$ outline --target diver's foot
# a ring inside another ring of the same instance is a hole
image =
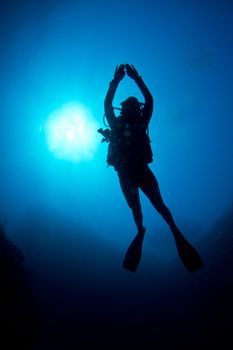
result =
[[[171,231],[173,234],[175,238],[182,238],[180,237],[184,238],[181,232],[177,226],[175,225],[171,225],[170,227]]]
[[[143,227],[139,229],[137,235],[144,235],[146,231],[146,229],[143,225]]]

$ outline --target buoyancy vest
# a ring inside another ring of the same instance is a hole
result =
[[[147,164],[153,162],[153,155],[151,147],[151,142],[148,133],[148,127],[141,121],[129,122],[123,118],[119,118],[114,128],[111,129],[110,133],[108,149],[107,158],[107,164],[116,168],[129,164],[136,163],[142,163]]]

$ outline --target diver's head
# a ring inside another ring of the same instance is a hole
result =
[[[121,103],[122,108],[121,111],[121,115],[127,117],[133,116],[137,117],[136,116],[141,114],[141,111],[142,103],[140,103],[136,97],[130,96],[132,97],[129,97],[124,101]]]

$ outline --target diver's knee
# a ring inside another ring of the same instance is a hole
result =
[[[168,209],[164,203],[163,201],[154,201],[153,204],[157,211],[162,212],[167,212],[168,210]]]
[[[133,203],[133,205],[132,203],[130,207],[132,211],[136,212],[141,211],[141,204],[139,203]]]

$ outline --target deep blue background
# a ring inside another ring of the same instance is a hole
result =
[[[63,340],[73,342],[85,339],[102,339],[107,333],[110,340],[133,337],[143,328],[142,339],[153,339],[156,321],[169,329],[166,318],[175,320],[182,304],[174,302],[176,295],[171,292],[171,274],[176,286],[188,283],[191,291],[204,280],[209,281],[208,269],[189,276],[178,259],[173,240],[167,227],[143,196],[142,201],[147,229],[142,262],[136,274],[132,275],[121,267],[124,252],[136,232],[132,218],[120,191],[117,177],[112,168],[106,168],[106,145],[100,144],[93,161],[75,164],[55,158],[48,150],[44,133],[39,130],[50,114],[66,102],[79,101],[87,106],[101,125],[104,98],[116,65],[122,63],[133,63],[143,77],[154,98],[155,106],[150,128],[154,158],[151,168],[156,174],[164,199],[185,236],[200,249],[209,266],[203,242],[215,223],[231,207],[233,195],[233,147],[232,128],[233,56],[232,1],[222,1],[120,1],[10,1],[1,1],[0,26],[1,49],[0,68],[1,80],[0,175],[0,215],[5,224],[6,233],[24,250],[27,264],[41,276],[35,277],[45,314],[49,313],[53,332],[56,327],[64,330]],[[131,94],[143,99],[132,81],[126,77],[119,87],[114,102],[115,106]],[[196,308],[186,294],[184,298],[194,313]],[[186,306],[181,323],[188,319]],[[72,317],[77,317],[80,322],[72,322]],[[74,327],[79,324],[79,333]],[[203,321],[207,313],[202,312]]]

